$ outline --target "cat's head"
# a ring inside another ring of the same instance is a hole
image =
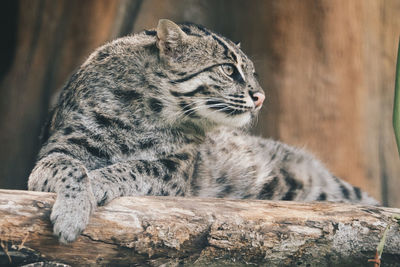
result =
[[[178,105],[178,117],[207,120],[214,123],[238,127],[248,125],[257,114],[261,107],[265,98],[264,93],[257,80],[253,63],[240,49],[240,45],[236,44],[229,40],[200,26],[192,24],[186,24],[178,25],[169,20],[161,19],[158,24],[156,31],[157,45],[160,59],[164,65],[164,69],[170,79],[169,84],[169,93]]]

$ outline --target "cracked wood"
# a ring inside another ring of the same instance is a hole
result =
[[[392,214],[400,214],[400,209],[371,207],[328,203],[307,203],[212,199],[157,197],[128,197],[116,199],[106,206],[98,209],[94,214],[88,227],[74,244],[62,245],[53,237],[49,216],[56,194],[24,191],[0,190],[0,264],[9,264],[9,256],[14,266],[39,261],[55,261],[75,266],[86,264],[90,265],[121,264],[144,265],[157,266],[165,263],[169,265],[185,264],[189,266],[254,264],[259,265],[290,265],[305,266],[342,264],[356,266],[365,266],[368,259],[374,257],[376,247],[386,226],[391,220]],[[400,260],[400,232],[398,224],[393,224],[389,232],[382,260],[386,266],[396,266]]]

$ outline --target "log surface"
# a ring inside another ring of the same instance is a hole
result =
[[[98,209],[93,215],[89,225],[76,242],[69,245],[61,245],[53,235],[49,216],[56,194],[38,192],[7,190],[0,190],[0,265],[19,265],[42,261],[56,261],[74,266],[91,265],[108,265],[157,266],[164,264],[171,266],[182,264],[189,266],[240,266],[244,265],[265,266],[368,266],[367,260],[374,257],[376,247],[388,222],[392,225],[389,231],[382,259],[384,266],[400,266],[400,232],[399,225],[393,221],[392,216],[400,213],[400,209],[325,203],[305,203],[244,200],[155,197],[127,197],[116,199],[106,206]]]

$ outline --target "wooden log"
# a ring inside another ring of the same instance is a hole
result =
[[[305,203],[244,200],[159,197],[126,197],[117,199],[94,213],[89,225],[76,242],[69,245],[61,245],[53,235],[49,216],[56,194],[39,192],[4,190],[0,190],[0,241],[2,249],[0,253],[0,264],[18,265],[41,261],[55,261],[71,265],[135,265],[157,266],[164,264],[171,266],[182,264],[191,266],[222,265],[234,266],[238,265],[309,266],[366,266],[368,259],[374,257],[376,248],[387,224],[391,225],[382,259],[385,266],[398,266],[400,259],[400,226],[391,218],[395,214],[400,214],[400,209],[350,205],[331,203]]]

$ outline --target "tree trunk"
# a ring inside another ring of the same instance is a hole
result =
[[[0,190],[0,238],[3,249],[0,253],[0,264],[10,264],[18,265],[41,261],[55,261],[72,265],[101,265],[105,264],[122,265],[158,266],[164,264],[171,266],[182,264],[190,266],[244,265],[293,266],[366,266],[368,259],[374,257],[376,247],[387,225],[391,224],[383,256],[383,266],[397,266],[400,261],[400,226],[391,218],[395,213],[400,214],[400,209],[371,207],[328,203],[304,203],[243,200],[182,198],[162,197],[126,197],[117,199],[93,214],[89,225],[76,242],[69,245],[61,245],[52,234],[49,216],[56,194],[48,193],[22,191]]]

